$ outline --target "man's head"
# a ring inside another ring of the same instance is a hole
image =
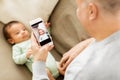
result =
[[[120,27],[120,23],[119,25],[117,25],[120,19],[120,0],[77,0],[77,7],[78,5],[77,12],[77,16],[83,26],[88,33],[92,36],[96,38],[96,37],[100,38],[104,38],[116,31],[118,31],[116,30]],[[103,35],[104,33],[104,37]]]
[[[17,21],[11,21],[6,24],[5,25],[3,28],[3,33],[5,37],[6,40],[11,44],[15,44],[26,40],[30,38],[30,34],[23,24],[21,22]]]

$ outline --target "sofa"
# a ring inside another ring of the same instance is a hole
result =
[[[80,24],[79,20],[77,19],[76,12],[76,4],[75,0],[23,0],[16,0],[12,1],[8,0],[1,0],[0,3],[0,17],[1,15],[0,22],[0,62],[0,80],[32,80],[32,73],[23,65],[17,65],[13,62],[12,55],[11,45],[8,44],[4,38],[3,34],[2,33],[2,29],[5,23],[6,23],[12,20],[18,20],[24,23],[31,32],[31,30],[29,26],[29,21],[36,18],[40,17],[44,19],[44,21],[47,21],[51,23],[50,28],[50,33],[52,37],[54,44],[55,47],[51,50],[52,55],[54,56],[57,61],[59,61],[64,53],[71,49],[74,46],[78,43],[85,39],[89,37]]]

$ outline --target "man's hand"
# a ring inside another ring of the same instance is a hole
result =
[[[77,46],[75,50],[75,48],[73,48],[64,54],[60,62],[58,69],[59,69],[61,74],[64,75],[65,71],[67,67],[78,54],[80,53],[79,48],[77,50]]]
[[[47,44],[41,47],[42,46],[39,46],[33,34],[32,34],[31,38],[32,44],[31,43],[32,54],[35,62],[36,61],[46,61],[47,55],[48,55],[48,51],[49,51],[55,46]]]

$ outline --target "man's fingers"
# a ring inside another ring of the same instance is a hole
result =
[[[54,45],[47,44],[49,45],[48,51],[49,49],[49,52],[52,48],[53,50]]]
[[[35,37],[33,33],[31,35],[31,48],[38,47],[40,48],[40,46],[39,46]]]
[[[60,62],[60,67],[63,69],[61,70],[65,70],[65,67],[64,66],[69,58],[67,55],[66,57],[62,58],[62,60]]]
[[[46,51],[49,51],[55,46],[50,44],[46,44],[44,45],[40,48],[44,47],[48,50]]]
[[[62,67],[62,66],[66,61],[67,59],[63,57],[60,62],[60,66]]]
[[[35,33],[31,33],[31,43],[33,46],[35,42],[36,45],[36,40],[34,34]]]
[[[69,58],[63,66],[63,67],[64,72],[69,64],[70,64],[71,60]]]

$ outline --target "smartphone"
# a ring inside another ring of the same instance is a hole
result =
[[[29,22],[32,29],[34,35],[39,45],[44,46],[42,45],[48,44],[53,45],[53,42],[51,37],[47,29],[46,30],[46,25],[45,27],[44,22],[42,18],[39,18],[32,20]]]

